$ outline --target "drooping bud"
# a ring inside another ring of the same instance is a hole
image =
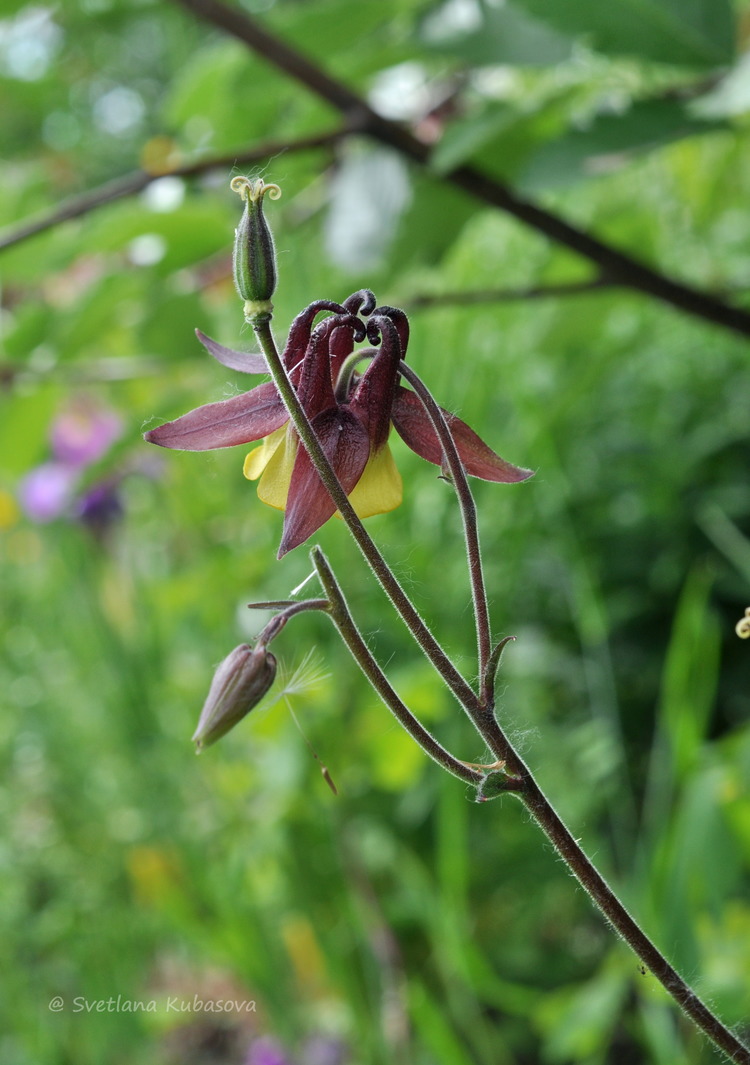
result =
[[[276,262],[273,238],[263,214],[263,198],[267,192],[272,199],[280,198],[281,189],[276,184],[267,184],[261,179],[253,180],[243,177],[235,177],[229,186],[244,199],[244,212],[235,233],[233,260],[234,281],[239,295],[245,302],[245,318],[250,322],[270,319],[272,310],[271,298],[276,288]]]
[[[219,739],[230,730],[259,703],[275,679],[277,667],[276,659],[267,649],[266,643],[258,643],[254,649],[246,644],[236,647],[220,664],[217,668],[193,738],[199,752]]]

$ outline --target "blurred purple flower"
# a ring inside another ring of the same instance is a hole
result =
[[[280,1043],[271,1037],[263,1036],[253,1041],[248,1052],[245,1065],[292,1065],[291,1059],[286,1054]]]
[[[310,1037],[304,1045],[303,1058],[305,1065],[344,1065],[347,1058],[347,1047],[343,1041],[334,1037],[318,1034]]]
[[[86,396],[73,398],[52,422],[48,433],[54,458],[32,469],[20,483],[19,500],[28,517],[39,524],[49,522],[71,511],[81,475],[86,467],[102,458],[122,432],[122,422],[117,414]],[[96,484],[75,501],[74,515],[99,532],[105,531],[122,512],[117,492],[119,477]]]
[[[77,469],[58,462],[47,462],[33,469],[22,481],[19,488],[19,499],[22,507],[30,519],[38,523],[46,523],[60,516],[67,508],[72,498],[79,474]]]
[[[117,477],[96,484],[76,500],[74,508],[74,515],[98,537],[103,538],[115,524],[125,514],[120,494],[121,478]]]
[[[122,432],[122,420],[112,411],[85,397],[75,398],[54,420],[50,429],[50,440],[55,458],[65,465],[80,468],[92,464],[102,457]]]

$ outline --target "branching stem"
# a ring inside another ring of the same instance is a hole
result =
[[[450,773],[475,787],[481,782],[482,776],[466,764],[454,758],[422,725],[398,696],[367,646],[351,614],[340,586],[326,558],[318,547],[314,547],[310,555],[330,604],[329,614],[336,625],[348,649],[375,690],[400,723],[430,757]]]

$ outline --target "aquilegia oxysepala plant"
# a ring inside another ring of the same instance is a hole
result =
[[[320,598],[252,604],[276,611],[252,647],[241,645],[224,659],[216,671],[194,738],[199,750],[221,738],[263,698],[275,678],[276,660],[267,647],[296,613],[313,609],[328,614],[357,663],[387,707],[429,755],[452,774],[474,787],[477,800],[485,801],[506,792],[518,796],[600,910],[693,1021],[734,1061],[750,1065],[750,1051],[702,1002],[630,916],[555,811],[495,717],[495,676],[506,640],[492,641],[475,507],[466,474],[504,483],[525,481],[532,474],[501,459],[470,427],[441,408],[406,360],[409,332],[406,314],[392,307],[376,307],[373,294],[364,289],[340,303],[325,300],[312,303],[294,319],[283,353],[278,353],[270,327],[277,274],[273,241],[262,211],[264,194],[279,195],[277,187],[239,177],[231,185],[246,201],[234,248],[234,276],[246,317],[260,343],[262,354],[244,354],[197,334],[208,351],[228,368],[249,373],[270,373],[272,380],[228,400],[202,406],[145,434],[149,441],[168,448],[206,450],[262,441],[245,459],[244,475],[257,481],[260,499],[285,512],[279,557],[307,540],[338,511],[397,613],[483,739],[492,760],[483,766],[463,761],[448,751],[423,727],[394,690],[356,626],[338,580],[318,547],[310,552],[324,595]],[[477,638],[478,681],[475,687],[457,669],[421,617],[362,524],[362,517],[389,511],[401,502],[402,485],[388,446],[391,425],[417,454],[439,466],[456,491],[464,528]],[[318,312],[330,315],[315,326]]]

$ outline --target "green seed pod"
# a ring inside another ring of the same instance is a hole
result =
[[[267,184],[261,179],[253,181],[243,177],[235,177],[230,186],[244,199],[244,212],[235,233],[233,260],[233,270],[235,285],[240,296],[245,302],[245,314],[248,321],[270,319],[272,309],[271,298],[275,290],[277,280],[275,250],[273,238],[263,214],[263,198],[267,192],[273,200],[282,195],[279,187],[273,184]]]
[[[219,739],[231,729],[259,703],[275,679],[277,666],[275,657],[268,651],[265,644],[258,644],[254,649],[245,644],[237,647],[223,660],[217,668],[193,738],[199,752]]]

